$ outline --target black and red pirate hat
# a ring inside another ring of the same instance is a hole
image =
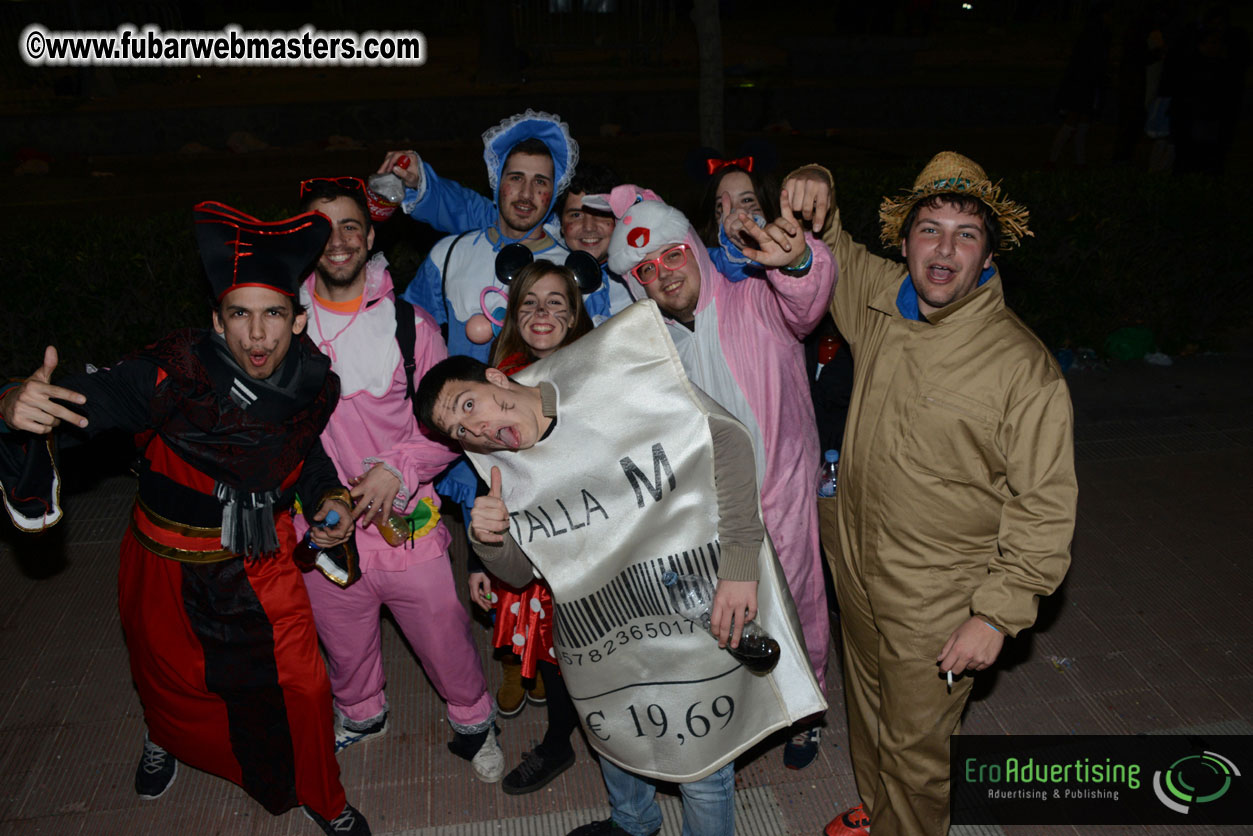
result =
[[[291,297],[297,296],[300,284],[322,252],[331,232],[331,221],[320,212],[309,212],[275,222],[264,222],[220,202],[206,201],[194,206],[195,231],[201,257],[215,300],[219,301],[230,291],[239,287],[266,287]]]

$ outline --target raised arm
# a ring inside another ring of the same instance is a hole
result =
[[[0,395],[0,417],[8,429],[47,434],[59,426],[73,430],[73,436],[81,440],[111,429],[139,432],[150,427],[153,422],[150,406],[160,374],[155,364],[140,358],[131,358],[90,374],[82,373],[66,376],[59,385],[50,384],[49,379],[57,364],[57,353],[53,346],[45,348],[44,363],[30,378]]]
[[[42,365],[29,379],[0,393],[0,483],[4,508],[12,522],[23,531],[38,532],[59,522],[63,515],[59,502],[60,489],[52,442],[34,440],[60,427],[59,434],[80,440],[112,428],[123,428],[135,433],[151,425],[150,406],[158,375],[157,366],[137,358],[96,373],[70,376],[61,387],[49,382],[58,360],[54,347],[47,347]]]
[[[390,172],[397,175],[405,185],[406,191],[402,209],[415,220],[425,223],[438,231],[450,234],[485,228],[496,223],[496,207],[491,199],[454,181],[438,177],[431,166],[425,162],[413,150],[389,151],[377,173]],[[403,156],[418,163],[403,167],[398,164]]]
[[[753,242],[743,246],[743,254],[767,269],[764,277],[773,292],[757,294],[754,298],[763,319],[777,321],[795,339],[804,339],[821,319],[829,304],[836,271],[831,255],[827,248],[803,230],[801,223],[794,218],[784,193],[780,217],[763,227],[758,227],[747,213],[727,211],[725,228],[732,240]]]
[[[907,273],[904,265],[871,253],[865,246],[853,240],[842,226],[839,210],[835,203],[832,175],[825,167],[810,164],[792,172],[785,181],[788,202],[794,213],[822,232],[822,240],[830,250],[838,279],[831,300],[831,309],[838,328],[851,345],[859,341],[868,303],[886,284],[899,283]]]

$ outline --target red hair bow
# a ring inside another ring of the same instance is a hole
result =
[[[747,172],[751,172],[753,169],[754,160],[752,156],[737,158],[738,159],[725,160],[714,158],[710,158],[706,160],[708,174],[712,176],[722,169],[731,166],[735,166],[740,168]]]

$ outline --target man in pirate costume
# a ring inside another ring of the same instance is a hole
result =
[[[734,758],[767,735],[826,707],[807,660],[795,608],[761,520],[752,442],[744,427],[689,381],[656,306],[647,300],[632,306],[592,332],[510,378],[470,358],[453,357],[429,370],[418,391],[418,419],[461,443],[491,489],[476,502],[470,525],[475,547],[491,573],[512,586],[526,583],[536,571],[548,581],[554,598],[554,652],[590,743],[599,752],[613,818],[580,827],[572,834],[649,836],[662,825],[652,780],[679,782],[683,797],[685,835],[726,836],[734,831]],[[716,585],[711,626],[717,639],[685,619],[661,582],[665,570],[702,576]],[[780,644],[779,662],[771,673],[755,675],[718,646],[738,648],[743,623],[755,617]]]
[[[905,265],[872,254],[848,235],[833,204],[831,173],[815,165],[793,173],[785,186],[795,210],[821,228],[840,268],[831,311],[854,356],[854,385],[841,455],[837,518],[839,553],[832,566],[840,605],[850,746],[861,803],[827,825],[829,836],[872,832],[877,836],[947,833],[949,822],[949,743],[971,691],[972,673],[995,664],[1006,635],[1014,636],[1034,623],[1039,598],[1056,590],[1069,566],[1077,497],[1073,450],[1073,415],[1067,387],[1057,363],[1036,336],[1006,307],[994,254],[1028,236],[1026,209],[1007,199],[977,163],[959,154],[944,151],[930,161],[905,195],[882,200],[882,242],[901,251]]]
[[[504,758],[493,730],[493,703],[471,633],[471,622],[458,596],[447,551],[451,536],[440,518],[440,504],[431,482],[460,452],[421,431],[413,413],[412,386],[428,368],[448,355],[437,325],[426,311],[396,301],[384,254],[368,257],[375,238],[361,181],[355,178],[315,178],[301,183],[301,208],[327,214],[333,225],[331,237],[301,291],[310,337],[329,359],[341,382],[341,400],[322,434],[322,443],[355,500],[356,542],[362,578],[346,589],[319,572],[304,575],[326,656],[336,706],[336,747],[341,748],[386,732],[388,713],[380,640],[380,607],[386,604],[447,706],[448,720],[456,736],[449,748],[472,764],[478,778],[492,783],[504,776]],[[392,517],[405,517],[405,530],[388,539],[380,528]],[[297,519],[298,535],[308,527]]]
[[[118,606],[148,731],[135,786],[142,799],[159,797],[175,778],[178,761],[236,782],[274,815],[298,805],[328,834],[369,834],[367,821],[346,801],[333,748],[330,690],[301,573],[292,560],[296,537],[289,510],[299,494],[307,520],[324,523],[310,536],[322,548],[338,545],[351,535],[351,502],[318,438],[339,397],[339,383],[327,360],[303,333],[307,315],[294,304],[300,279],[326,243],[331,224],[318,212],[267,224],[219,203],[202,203],[195,208],[195,232],[214,298],[213,330],[178,330],[106,370],[50,381],[58,356],[51,346],[35,375],[0,395],[0,417],[8,431],[0,436],[0,473],[7,512],[21,530],[38,531],[62,519],[51,432],[66,441],[86,439],[111,428],[134,432],[142,443],[138,495],[121,548]],[[351,561],[340,567],[349,583],[357,573]],[[339,522],[327,525],[332,510]]]

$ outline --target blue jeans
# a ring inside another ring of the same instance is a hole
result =
[[[704,778],[694,782],[680,784],[683,808],[682,836],[734,836],[734,765],[733,761]],[[634,836],[649,836],[661,827],[662,816],[655,798],[655,785],[649,781],[625,770],[602,758],[600,764],[612,807],[612,820]]]

